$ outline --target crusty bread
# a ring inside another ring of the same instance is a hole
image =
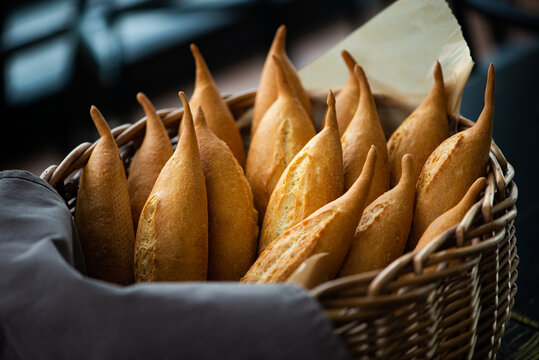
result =
[[[175,151],[163,168],[142,211],[137,230],[135,246],[135,281],[160,281],[205,280],[207,275],[208,245],[208,220],[206,188],[191,111],[185,95],[180,91],[180,97],[184,106],[183,122],[184,126]]]
[[[438,146],[425,162],[416,186],[417,192],[416,205],[410,238],[407,247],[410,250],[414,248],[425,230],[434,219],[457,204],[477,178],[485,175],[488,161],[492,135],[493,119],[493,103],[495,75],[494,68],[491,63],[489,70],[485,94],[485,105],[475,125],[448,138]]]
[[[359,101],[359,84],[354,72],[354,68],[357,63],[356,62],[348,51],[342,49],[341,55],[349,71],[349,77],[346,83],[336,96],[336,111],[339,128],[340,136],[342,136],[356,112]]]
[[[285,232],[265,249],[242,279],[246,282],[258,282],[269,283],[286,281],[291,274],[306,260],[315,254],[328,253],[325,263],[328,280],[334,278],[342,264],[350,246],[365,203],[373,177],[377,151],[373,145],[365,162],[364,169],[354,185],[342,196],[319,209],[295,226]]]
[[[293,158],[316,133],[313,123],[298,100],[291,91],[280,61],[277,57],[273,57],[273,65],[277,68],[276,74],[278,78],[278,98],[268,110],[260,122],[259,127],[251,141],[246,163],[245,172],[253,192],[256,208],[262,221],[271,194],[280,177]]]
[[[75,220],[89,276],[114,283],[125,285],[133,283],[133,254],[134,234],[128,189],[124,166],[116,143],[104,118],[96,107],[92,105],[90,114],[101,137],[84,167],[80,177],[75,216]]]
[[[202,108],[198,108],[195,118],[195,126],[203,172],[205,177],[208,205],[208,280],[223,280],[238,281],[254,262],[256,256],[258,229],[258,215],[254,207],[254,202],[252,192],[242,169],[226,144],[214,135],[206,123]]]
[[[135,153],[129,167],[128,186],[134,230],[138,225],[138,221],[143,207],[146,202],[156,180],[162,168],[173,153],[172,145],[162,122],[154,107],[144,93],[137,93],[137,99],[145,111],[146,117],[146,128],[144,138],[140,147]]]
[[[283,69],[291,90],[302,104],[309,118],[313,118],[312,106],[309,97],[304,88],[294,66],[287,56],[285,48],[286,34],[286,29],[285,25],[281,25],[278,29],[274,37],[270,50],[269,50],[262,70],[258,88],[255,98],[253,117],[251,125],[251,135],[253,135],[266,111],[270,108],[277,98],[277,93],[278,87],[276,70],[273,64],[272,56],[277,56],[281,61]]]
[[[351,187],[361,172],[365,160],[371,145],[375,145],[378,150],[378,154],[374,177],[367,200],[367,205],[389,189],[389,170],[387,148],[385,135],[378,117],[376,106],[367,79],[363,70],[359,65],[355,65],[354,71],[360,87],[359,103],[355,114],[341,139],[343,154],[344,176],[344,181],[345,191]]]
[[[458,204],[441,215],[432,222],[427,228],[416,245],[415,250],[419,250],[423,248],[436,237],[457,224],[462,220],[469,209],[475,204],[480,193],[484,188],[486,181],[486,177],[479,177],[472,185]]]
[[[382,268],[389,264],[403,253],[408,236],[412,220],[415,200],[415,182],[413,158],[410,154],[406,154],[402,159],[403,174],[399,182],[395,187],[383,194],[366,207],[356,230],[353,242],[343,265],[339,273],[340,277]]]
[[[214,81],[205,61],[196,45],[192,44],[190,46],[196,65],[196,75],[194,91],[190,99],[190,107],[195,110],[202,105],[207,123],[209,127],[215,135],[226,143],[229,147],[241,166],[245,166],[245,151],[240,133],[233,116],[228,106],[222,97],[217,86]],[[180,123],[180,132],[183,131],[183,125]]]
[[[440,63],[436,61],[434,72],[434,84],[426,98],[422,102],[405,120],[395,131],[391,136],[387,144],[388,150],[390,168],[391,182],[392,187],[398,183],[401,173],[401,159],[403,155],[408,153],[412,155],[414,159],[413,177],[417,180],[424,164],[428,157],[440,143],[449,136],[449,130],[446,106],[446,99],[442,69]]]
[[[342,195],[343,191],[343,176],[342,153],[337,121],[335,111],[335,99],[330,89],[327,101],[328,109],[326,116],[324,129],[311,139],[293,159],[284,171],[271,195],[265,215],[260,238],[258,252],[260,253],[274,240],[287,230],[292,227],[318,209]]]

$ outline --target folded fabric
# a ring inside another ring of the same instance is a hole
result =
[[[5,359],[287,359],[349,359],[348,354],[316,300],[300,287],[293,285],[253,285],[234,283],[150,283],[122,287],[89,278],[84,275],[84,266],[76,231],[70,212],[60,196],[51,186],[28,172],[18,170],[0,171],[0,299],[0,358]]]

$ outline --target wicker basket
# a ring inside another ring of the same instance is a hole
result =
[[[487,185],[483,196],[469,211],[459,225],[447,231],[419,252],[405,254],[383,269],[326,282],[311,290],[312,296],[318,299],[351,354],[357,358],[407,359],[416,358],[467,358],[492,359],[499,348],[505,325],[509,319],[515,297],[518,259],[513,224],[516,214],[517,187],[513,181],[514,171],[494,142],[492,142]],[[78,178],[96,143],[86,142],[75,148],[58,166],[52,165],[40,176],[57,189],[73,212],[75,208]],[[142,119],[133,124],[125,124],[112,130],[127,168],[135,149],[141,144],[146,118]],[[228,104],[237,119],[253,106],[255,93],[251,91],[226,98]],[[177,140],[177,129],[184,109],[164,109],[158,111],[173,142]],[[243,115],[238,124],[247,145],[250,129],[250,118]],[[456,123],[460,131],[472,125],[471,121],[461,118]]]

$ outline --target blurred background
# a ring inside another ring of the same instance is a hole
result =
[[[112,127],[141,118],[142,112],[134,97],[139,90],[145,92],[158,108],[179,107],[178,90],[184,90],[188,96],[193,92],[194,64],[188,46],[193,42],[199,46],[222,93],[227,94],[257,87],[261,69],[275,31],[280,24],[287,24],[287,51],[296,68],[302,68],[392,2],[376,0],[330,1],[308,0],[20,0],[2,2],[1,21],[2,26],[1,49],[2,54],[1,91],[0,169],[26,169],[38,175],[49,165],[59,163],[69,151],[82,142],[95,140],[97,135],[89,116],[90,105],[94,104],[101,110]],[[536,319],[530,336],[537,336],[539,313],[536,306],[539,283],[539,266],[534,266],[538,248],[533,224],[539,217],[539,196],[534,186],[535,174],[539,173],[538,157],[539,131],[539,0],[448,0],[449,4],[462,27],[476,64],[464,92],[461,113],[471,119],[476,119],[483,105],[483,93],[488,63],[493,62],[497,71],[494,139],[516,169],[516,181],[519,187],[517,230],[521,268],[529,266],[520,276],[516,311]]]

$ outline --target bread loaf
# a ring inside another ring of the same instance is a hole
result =
[[[275,35],[270,49],[268,53],[262,70],[258,88],[255,98],[253,118],[251,126],[251,136],[253,136],[261,120],[265,113],[277,99],[278,85],[276,70],[273,64],[273,56],[278,57],[282,64],[283,70],[292,92],[298,99],[304,108],[310,119],[313,118],[312,106],[309,97],[304,88],[294,66],[287,56],[285,48],[286,36],[286,27],[282,24],[278,29]]]
[[[347,50],[342,50],[341,55],[349,71],[349,77],[346,83],[336,96],[336,111],[340,135],[342,136],[356,112],[359,101],[359,84],[354,72],[354,68],[357,63]]]
[[[383,194],[366,207],[356,230],[353,242],[343,265],[338,276],[345,276],[377,269],[384,268],[403,253],[409,233],[413,215],[415,196],[415,182],[413,158],[409,153],[401,159],[403,172],[399,182],[395,187]]]
[[[242,169],[226,144],[215,136],[206,123],[202,108],[199,108],[195,119],[195,125],[202,167],[205,179],[208,203],[208,280],[221,280],[238,281],[254,262],[256,256],[258,229],[258,215],[254,207],[254,202],[252,192]]]
[[[240,132],[236,124],[233,116],[221,95],[217,86],[214,81],[205,61],[196,45],[192,44],[190,46],[196,65],[196,71],[195,88],[190,100],[190,107],[195,110],[202,105],[207,123],[209,127],[215,135],[226,143],[229,147],[241,166],[245,166],[245,152]],[[184,130],[182,124],[179,131]]]
[[[419,250],[425,247],[430,242],[445,231],[458,224],[464,217],[468,211],[475,203],[480,193],[484,188],[486,181],[486,177],[479,177],[472,185],[458,204],[441,215],[432,222],[427,228],[416,245],[415,250]]]
[[[173,153],[172,145],[161,119],[157,114],[154,107],[144,93],[137,93],[137,99],[145,111],[146,117],[146,128],[144,138],[140,147],[135,153],[129,167],[128,186],[134,230],[138,225],[138,221],[143,207],[146,202],[156,180],[162,168]]]
[[[424,165],[417,183],[417,192],[416,205],[410,239],[408,243],[408,249],[413,249],[425,230],[434,219],[457,204],[467,191],[475,180],[486,173],[492,134],[493,118],[493,103],[495,75],[494,68],[491,63],[489,70],[485,94],[485,102],[483,110],[474,126],[464,131],[459,132],[442,142],[429,157]]]
[[[180,97],[184,106],[183,122],[184,126],[175,151],[163,168],[142,211],[137,230],[135,246],[135,281],[174,281],[191,280],[198,281],[205,280],[207,275],[208,249],[208,220],[206,188],[193,121],[189,105],[184,94],[180,91]]]
[[[326,271],[328,280],[334,278],[342,264],[350,246],[365,203],[373,176],[377,152],[374,145],[369,152],[362,172],[352,187],[342,196],[319,209],[302,221],[284,233],[265,249],[241,280],[247,282],[254,282],[269,283],[286,281],[291,274],[306,260],[314,255],[322,253],[329,253],[324,263],[327,267]]]
[[[344,176],[344,181],[345,191],[350,188],[360,174],[368,152],[372,144],[378,149],[378,154],[374,177],[367,200],[367,205],[389,189],[389,170],[386,139],[381,124],[379,120],[375,103],[367,79],[363,70],[359,65],[356,65],[354,71],[360,87],[359,103],[355,114],[341,139],[343,154]]]
[[[330,89],[327,100],[328,108],[325,119],[324,129],[311,139],[293,159],[284,171],[271,195],[265,215],[260,238],[258,252],[260,253],[274,240],[287,230],[292,227],[318,209],[342,195],[343,191],[343,173],[341,145],[335,111],[335,99]]]
[[[128,189],[124,166],[116,143],[104,118],[96,107],[92,105],[90,113],[96,127],[101,137],[91,154],[80,176],[75,215],[75,221],[83,252],[88,275],[95,278],[123,285],[133,284],[133,256],[134,234]]]
[[[260,122],[259,129],[255,132],[250,144],[245,171],[253,192],[256,208],[262,222],[271,193],[285,169],[295,156],[316,133],[313,123],[298,100],[291,91],[280,61],[277,57],[273,57],[273,64],[276,68],[275,72],[278,78],[278,98],[264,115]]]
[[[426,98],[422,102],[405,120],[395,131],[391,136],[387,144],[389,159],[391,179],[391,187],[395,186],[398,182],[401,174],[401,159],[403,155],[408,153],[412,155],[414,159],[413,177],[417,180],[424,164],[428,157],[440,143],[449,136],[449,130],[446,106],[446,98],[442,71],[440,63],[436,61],[434,72],[434,84]]]

